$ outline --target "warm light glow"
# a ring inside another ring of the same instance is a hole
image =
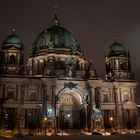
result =
[[[47,118],[47,117],[45,117],[44,119],[46,122]]]
[[[113,121],[113,117],[110,117],[110,121]]]
[[[14,34],[16,30],[13,28],[12,31]]]

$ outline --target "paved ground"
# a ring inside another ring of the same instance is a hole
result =
[[[6,139],[11,140],[140,140],[140,134],[132,134],[134,135],[128,134],[130,135],[120,135],[104,136],[94,136],[96,135],[92,136],[80,136],[82,135],[78,136],[35,136],[37,137],[32,136],[20,137],[6,138],[2,138],[1,136],[0,140],[8,140]]]

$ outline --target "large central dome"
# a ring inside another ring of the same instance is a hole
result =
[[[71,35],[73,34],[64,28],[58,25],[54,25],[50,28],[46,29],[40,33],[40,34],[35,41],[32,48],[32,52],[41,51],[39,50],[50,48],[59,48],[74,49],[80,52],[82,52],[81,47],[80,49],[80,45],[79,43],[76,39],[73,35]]]
[[[57,50],[61,49],[61,50],[63,49],[67,51],[71,50],[71,51],[75,50],[73,51],[78,51],[79,53],[83,53],[82,49],[81,48],[79,43],[72,33],[66,29],[60,26],[60,25],[59,21],[57,17],[57,13],[56,12],[54,13],[53,24],[51,28],[48,28],[44,30],[39,34],[37,38],[33,44],[31,53],[33,54],[44,51],[45,50],[46,52],[46,49],[52,49],[52,48]]]
[[[32,46],[32,48],[30,56],[28,60],[29,73],[35,73],[33,74],[36,75],[43,75],[41,74],[50,75],[56,72],[57,70],[66,71],[66,68],[70,67],[73,69],[75,69],[81,71],[85,70],[86,66],[86,57],[84,52],[81,48],[79,43],[72,33],[66,29],[61,26],[60,25],[56,12],[54,13],[54,17],[52,21],[52,25],[51,27],[44,30],[40,33],[34,42]],[[34,71],[32,72],[32,67],[34,67]],[[45,70],[43,71],[42,72],[42,67]],[[59,73],[58,75],[64,75]]]

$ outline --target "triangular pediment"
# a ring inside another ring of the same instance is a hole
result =
[[[16,100],[11,98],[7,100],[6,99],[5,103],[16,103]]]

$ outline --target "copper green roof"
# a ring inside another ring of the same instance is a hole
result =
[[[55,25],[50,28],[43,30],[38,36],[33,44],[32,48],[32,52],[35,52],[45,48],[60,48],[75,49],[81,52],[82,51],[79,43],[76,39],[73,34],[64,28],[58,25]]]
[[[15,44],[22,45],[22,41],[21,40],[17,35],[13,33],[14,34],[12,34],[5,38],[3,45],[4,44]]]
[[[113,44],[112,43],[110,47],[109,48],[108,53],[109,57],[111,55],[116,55],[123,54],[127,52],[124,46],[120,43],[115,41]]]
[[[22,41],[19,36],[14,33],[11,34],[5,38],[5,39],[2,45],[2,49],[8,49],[13,46],[17,48],[18,49],[23,49],[23,45]]]

